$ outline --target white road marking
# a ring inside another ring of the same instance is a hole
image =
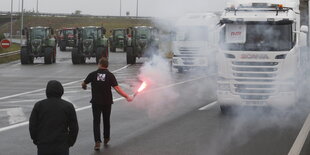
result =
[[[6,127],[0,128],[0,133],[4,131],[5,131],[16,128],[30,124],[29,123],[29,121],[25,121],[27,122],[24,122],[12,125]]]
[[[39,92],[45,90],[45,88],[41,88],[43,89],[39,89],[27,92],[17,94],[3,97],[0,97],[0,100],[2,100],[11,98],[20,96],[29,94]],[[29,123],[29,121],[25,121],[27,122],[23,122],[11,125],[6,127],[0,128],[0,133],[4,131],[5,131],[16,128],[30,124]],[[76,81],[75,81],[64,84],[62,85],[65,86],[70,85],[75,83],[83,81],[84,80],[78,80]],[[127,65],[119,69],[112,71],[114,73],[129,67],[131,65]],[[92,106],[84,106],[86,107],[77,108],[76,111],[81,111],[89,108]],[[118,98],[113,100],[114,102],[119,101],[124,99],[122,98]]]
[[[14,101],[9,101],[4,103],[11,104],[19,103],[30,102],[35,102],[39,100],[18,100]],[[0,110],[1,110],[1,109],[0,108]]]
[[[171,87],[182,84],[193,81],[201,79],[208,77],[209,76],[204,76],[202,77],[201,77],[193,79],[180,82],[172,84],[158,88],[151,90],[149,92],[153,91],[157,91],[162,89]],[[30,124],[29,123],[29,121],[25,122],[24,122],[12,125],[6,127],[0,128],[0,133],[4,131],[5,131],[16,128]],[[91,105],[83,107],[81,107],[76,109],[77,113],[79,111],[85,110],[91,108]],[[114,102],[120,101],[125,99],[122,97],[120,98],[113,99]],[[130,65],[126,65],[128,66],[123,67],[123,69],[128,67]]]
[[[202,111],[203,110],[207,110],[211,108],[216,105],[217,105],[218,102],[216,101],[213,102],[208,104],[207,105],[200,108],[198,110]]]
[[[27,122],[23,122],[11,125],[6,127],[0,128],[0,133],[4,131],[5,131],[16,128],[30,124],[29,123],[29,121],[25,121]],[[82,107],[76,109],[77,112],[91,108],[91,105]],[[120,101],[125,99],[122,97],[120,98],[113,99],[114,102]]]
[[[210,76],[203,76],[201,77],[192,79],[184,81],[171,84],[157,88],[147,91],[144,93],[151,92],[161,90],[166,88],[173,87],[177,85],[179,85],[190,82],[198,80],[209,77]]]
[[[308,114],[308,116],[305,122],[296,139],[295,140],[295,141],[288,154],[289,155],[298,155],[300,154],[306,140],[308,136],[310,129],[310,114]]]
[[[2,100],[16,97],[29,94],[38,92],[43,91],[46,89],[44,88],[40,89],[35,90],[22,93],[20,93],[16,94],[3,97],[0,97],[0,100]],[[71,85],[79,82],[81,82],[85,79],[81,79],[81,80],[74,81],[63,84],[63,86]],[[127,68],[131,65],[127,65],[119,69],[112,71],[114,73]]]

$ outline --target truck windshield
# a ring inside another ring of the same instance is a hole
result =
[[[185,27],[179,27],[177,28],[176,37],[176,41],[207,41],[208,39],[208,29],[207,27],[199,26],[193,27],[195,26],[189,26]]]
[[[141,39],[150,39],[151,35],[151,30],[148,28],[138,28],[137,31],[137,37]]]
[[[45,29],[41,28],[37,29],[32,29],[30,35],[31,39],[41,39],[45,38]]]
[[[259,24],[242,24],[238,25],[234,24],[226,24],[224,32],[224,36],[221,37],[222,41],[222,47],[228,50],[237,51],[288,51],[293,48],[294,43],[293,42],[292,28],[292,24],[282,24],[278,25],[274,24]]]
[[[64,35],[73,35],[74,34],[74,30],[70,29],[71,30],[66,30],[64,31]]]
[[[123,36],[124,35],[124,31],[122,30],[116,30],[115,32],[115,36]]]
[[[83,32],[83,39],[96,39],[98,35],[97,33],[98,33],[97,29],[95,28],[87,28],[89,29],[84,29]]]

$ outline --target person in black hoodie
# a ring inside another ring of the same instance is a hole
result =
[[[69,147],[73,146],[76,140],[78,133],[79,128],[75,109],[72,103],[66,101],[60,98],[64,92],[63,85],[62,87],[61,83],[55,80],[52,80],[48,82],[46,89],[46,93],[47,99],[41,100],[35,104],[30,116],[29,123],[29,127],[30,135],[32,139],[34,144],[37,145],[38,151],[38,155],[69,155]]]

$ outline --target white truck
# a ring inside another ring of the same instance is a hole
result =
[[[308,26],[301,26],[300,21],[299,0],[237,0],[228,4],[220,19],[221,26],[220,41],[220,50],[217,56],[218,68],[218,77],[217,82],[218,86],[217,93],[218,102],[223,113],[228,111],[235,106],[282,106],[287,107],[295,104],[298,98],[298,78],[303,69],[301,61],[301,48],[306,47]]]
[[[216,45],[217,45],[218,35],[216,31],[219,20],[218,16],[213,13],[190,13],[192,14],[187,14],[181,18],[176,21],[175,28],[175,39],[173,42],[173,53],[172,66],[178,70],[178,72],[182,72],[189,69],[194,68],[210,68],[215,66],[215,53],[218,49]]]

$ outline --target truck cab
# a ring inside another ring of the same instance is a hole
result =
[[[289,0],[275,0],[245,1],[240,1],[232,3],[228,3],[227,7],[221,17],[220,23],[222,29],[220,37],[220,51],[217,58],[218,66],[218,88],[217,93],[218,99],[222,112],[226,112],[234,106],[282,106],[287,107],[295,104],[298,99],[298,79],[303,67],[300,62],[301,47],[306,46],[306,34],[301,30],[299,8],[299,1]],[[307,29],[305,25],[303,29]]]
[[[210,68],[215,67],[215,54],[217,50],[217,30],[217,25],[219,21],[217,15],[210,13],[192,13],[186,15],[182,17],[176,22],[175,29],[175,37],[173,43],[173,55],[172,66],[180,72],[190,69],[195,68]]]

